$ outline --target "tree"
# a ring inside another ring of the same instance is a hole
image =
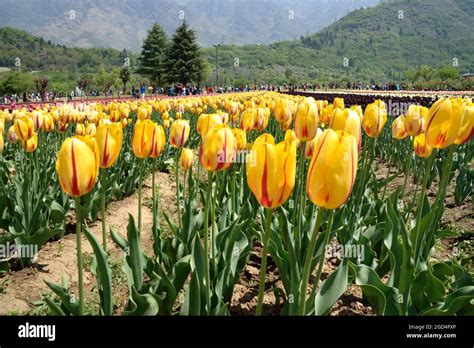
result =
[[[147,36],[143,43],[142,50],[139,60],[140,65],[137,71],[140,75],[149,77],[152,84],[160,86],[165,76],[166,69],[165,65],[167,46],[168,48],[168,39],[164,31],[159,24],[155,24],[151,30],[149,31]]]
[[[81,78],[77,80],[77,86],[84,92],[86,92],[87,87],[91,84],[91,80],[89,77],[85,76],[81,76]]]
[[[123,84],[123,93],[127,92],[126,91],[126,86],[130,79],[130,71],[127,67],[123,67],[120,72],[120,78]]]
[[[3,94],[19,94],[28,91],[31,87],[31,78],[29,74],[16,71],[8,73],[6,78],[0,86],[0,92]]]
[[[42,100],[45,100],[45,95],[48,84],[48,79],[44,77],[40,77],[34,80],[37,92],[41,94],[40,95]]]
[[[167,51],[166,67],[167,69],[167,78],[170,83],[175,82],[181,83],[185,85],[191,82],[201,83],[205,75],[205,68],[200,49],[196,41],[196,37],[194,31],[188,27],[188,26],[184,20],[182,25],[176,29],[176,31],[171,40],[171,43]]]

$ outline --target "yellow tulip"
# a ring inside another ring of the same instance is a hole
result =
[[[100,158],[99,164],[101,168],[109,168],[114,164],[118,157],[120,153],[122,145],[122,140],[123,134],[121,125],[122,124],[118,123],[105,122],[98,125],[96,132],[95,137],[98,146]]]
[[[296,146],[299,147],[300,143],[299,139],[296,136],[295,132],[293,130],[289,129],[287,130],[286,130],[284,138],[285,141],[294,141],[296,142]]]
[[[392,137],[399,140],[406,138],[408,135],[405,125],[406,125],[405,119],[406,119],[405,115],[401,115],[394,119],[392,123]]]
[[[96,134],[97,128],[96,130],[96,125],[93,123],[88,123],[85,128],[85,134],[88,135],[89,135],[94,137]]]
[[[468,105],[465,110],[461,127],[461,129],[457,138],[455,141],[455,144],[464,144],[468,142],[474,135],[474,105]]]
[[[197,131],[201,136],[201,138],[204,138],[207,133],[209,129],[220,124],[224,124],[219,114],[201,114],[198,119],[196,127],[197,127]]]
[[[429,145],[434,148],[443,149],[454,143],[460,133],[465,109],[467,105],[460,99],[450,100],[452,99],[441,98],[431,106],[427,120],[426,133],[426,140]]]
[[[154,158],[156,158],[160,156],[165,148],[166,140],[165,132],[162,126],[160,125],[155,124],[155,128],[152,137],[152,148],[149,157]]]
[[[313,139],[305,143],[305,158],[307,159],[311,159],[314,153],[314,148],[319,138],[323,132],[321,128],[318,128],[316,135]]]
[[[269,119],[270,113],[270,112],[269,108],[266,108],[260,107],[255,109],[254,114],[254,120],[253,129],[260,130],[258,131],[263,131],[267,127]]]
[[[227,169],[231,166],[235,158],[237,147],[237,140],[229,127],[225,125],[220,125],[210,129],[202,142],[200,149],[200,161],[202,166],[209,171],[215,171]]]
[[[79,197],[91,191],[95,183],[98,172],[99,164],[99,152],[95,139],[89,136],[74,136],[66,139],[61,146],[56,163],[56,171],[63,191],[73,197]]]
[[[14,124],[14,129],[16,134],[21,141],[25,141],[32,137],[32,136],[34,132],[34,124],[32,119],[27,116],[23,116],[15,119]]]
[[[244,130],[237,128],[233,128],[232,131],[236,139],[237,143],[237,150],[242,151],[240,150],[245,150],[247,146],[247,138],[246,133]]]
[[[25,141],[21,141],[22,146],[25,151],[26,152],[30,153],[35,151],[37,147],[38,143],[38,137],[36,132],[34,132],[32,136],[27,140]]]
[[[334,98],[333,105],[334,109],[338,108],[343,109],[345,108],[344,99],[342,98]]]
[[[321,135],[316,143],[313,156],[308,169],[307,180],[307,193],[312,202],[320,207],[331,209],[336,209],[345,203],[349,197],[352,191],[357,169],[358,157],[357,144],[354,136],[343,130],[335,131],[331,129],[327,129]]]
[[[79,123],[75,125],[77,126],[76,127],[75,134],[78,135],[83,135],[87,134],[85,132],[85,125],[80,123]]]
[[[383,104],[373,102],[375,103],[367,105],[363,116],[362,125],[367,135],[372,138],[378,137],[382,131],[385,124],[387,120],[387,111],[379,106]]]
[[[14,128],[13,124],[9,129],[7,133],[8,141],[11,143],[15,144],[19,140]]]
[[[174,147],[180,148],[183,147],[187,140],[189,136],[190,132],[190,126],[188,120],[178,119],[171,124],[170,133],[170,144]]]
[[[141,105],[137,110],[137,116],[139,120],[144,120],[148,118],[148,110],[146,106],[145,105]]]
[[[34,129],[35,131],[39,131],[42,127],[42,125],[44,121],[44,116],[42,112],[37,110],[32,113],[33,123],[34,121]]]
[[[294,125],[295,132],[298,139],[303,142],[308,141],[314,138],[316,134],[318,126],[318,111],[316,103],[306,100],[299,103],[296,114]]]
[[[52,115],[47,114],[46,116],[45,114],[44,120],[42,124],[42,128],[43,132],[49,132],[53,130],[54,130],[54,120]]]
[[[164,120],[163,121],[163,126],[166,130],[167,129],[170,127],[170,119],[166,119]]]
[[[183,148],[180,155],[179,161],[179,165],[182,170],[186,171],[190,168],[192,167],[193,162],[194,158],[194,154],[192,150],[193,149]]]
[[[0,134],[0,154],[2,154],[4,149],[4,139],[3,134]]]
[[[284,141],[276,145],[272,136],[267,134],[265,138],[269,140],[268,142],[260,141],[253,144],[251,152],[247,158],[247,167],[246,165],[247,180],[249,187],[261,205],[267,208],[272,209],[284,204],[291,194],[293,190],[295,182],[296,166],[296,142]]]
[[[422,133],[415,137],[414,136],[413,145],[414,149],[417,156],[422,158],[426,158],[430,156],[432,152],[433,148],[429,145],[427,144],[425,134]]]
[[[275,105],[274,115],[276,120],[280,123],[284,123],[288,121],[288,119],[292,118],[292,106],[289,101],[284,99],[285,98],[278,98]]]
[[[424,132],[426,124],[426,119],[428,115],[428,109],[419,105],[410,105],[408,109],[407,114],[405,118],[405,128],[408,135],[412,136],[416,136]]]
[[[246,109],[241,115],[240,128],[244,130],[245,131],[249,131],[253,129],[254,121],[254,113],[253,109]]]
[[[360,118],[357,112],[351,109],[334,109],[330,127],[331,128],[336,131],[339,130],[343,130],[354,136],[356,140],[359,151],[361,147],[362,137],[361,123]]]
[[[145,158],[149,156],[151,152],[153,144],[152,143],[153,134],[155,130],[155,126],[154,122],[149,119],[143,120],[137,120],[136,125],[135,123],[132,139],[132,150],[135,156],[139,158]]]

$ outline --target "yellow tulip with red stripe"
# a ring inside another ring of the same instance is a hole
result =
[[[170,136],[170,144],[174,147],[179,148],[183,147],[187,140],[189,136],[190,132],[190,126],[188,120],[178,119],[171,124],[169,138]]]
[[[200,160],[202,167],[209,171],[216,171],[228,169],[234,161],[237,150],[237,141],[230,127],[226,125],[219,125],[210,129],[203,140],[200,149]]]
[[[245,131],[241,129],[237,128],[233,128],[232,131],[236,139],[237,143],[237,150],[241,151],[246,149],[247,145],[247,136]]]
[[[198,119],[196,127],[197,128],[197,132],[201,135],[201,138],[204,138],[207,133],[209,129],[220,124],[223,124],[221,117],[217,114],[201,114]]]
[[[19,140],[14,128],[13,124],[9,129],[7,133],[7,137],[9,142],[14,144],[18,142],[18,140]]]
[[[254,123],[252,128],[256,130],[262,131],[266,129],[269,120],[270,112],[269,108],[260,107],[255,109],[254,114]]]
[[[422,133],[415,137],[414,137],[413,141],[413,145],[415,152],[418,157],[425,158],[429,157],[431,155],[433,148],[429,145],[427,144],[425,134]]]
[[[338,108],[343,109],[345,108],[344,99],[342,98],[334,98],[333,102],[333,106],[335,109]]]
[[[288,121],[288,119],[292,118],[292,107],[290,103],[290,101],[286,100],[283,98],[278,98],[276,101],[274,113],[275,119],[280,123],[284,123]]]
[[[34,124],[32,119],[27,116],[23,116],[15,119],[14,124],[14,129],[16,134],[21,141],[25,141],[32,137],[34,132]]]
[[[194,158],[194,154],[192,150],[193,149],[183,148],[180,155],[179,161],[179,165],[182,170],[187,171],[188,169],[192,167],[193,162]]]
[[[153,146],[152,142],[153,136],[155,129],[155,123],[149,119],[143,120],[137,120],[136,125],[135,123],[132,139],[132,150],[135,156],[139,158],[147,158],[150,154]]]
[[[369,137],[374,138],[378,137],[382,131],[385,124],[387,120],[387,112],[385,108],[381,106],[383,102],[379,103],[374,102],[374,103],[367,105],[364,114],[362,121],[362,126],[366,133]]]
[[[99,153],[97,144],[94,138],[87,136],[74,136],[66,139],[61,146],[58,155],[56,163],[56,170],[62,190],[69,195],[73,197],[79,197],[91,191],[95,183],[98,172],[99,164]]]
[[[3,134],[0,134],[0,156],[3,152],[4,148],[4,139]]]
[[[355,137],[359,151],[361,147],[362,137],[361,123],[359,114],[355,110],[351,109],[334,109],[332,118],[330,128],[336,131],[339,130],[344,130]]]
[[[122,127],[120,123],[105,122],[101,122],[96,130],[95,138],[97,142],[99,151],[100,159],[99,164],[101,168],[109,168],[114,164],[118,157],[120,153],[122,145],[123,134]]]
[[[413,136],[417,136],[425,131],[426,123],[426,119],[428,115],[428,109],[419,105],[410,105],[407,112],[405,119],[405,128],[408,135]]]
[[[166,141],[165,131],[161,125],[155,124],[154,132],[153,133],[151,143],[152,141],[152,146],[151,151],[149,157],[154,158],[155,158],[159,157],[162,153],[165,147]]]
[[[316,134],[318,126],[318,111],[316,103],[307,99],[298,104],[294,125],[295,132],[298,139],[303,142],[308,141],[314,138]]]
[[[431,106],[427,120],[426,133],[426,140],[429,145],[434,148],[443,149],[454,143],[460,133],[464,115],[467,104],[460,99],[452,99],[441,98]]]
[[[352,191],[357,170],[358,156],[357,144],[354,136],[343,130],[335,131],[331,129],[327,129],[320,136],[315,146],[314,153],[308,168],[307,179],[307,193],[312,202],[320,207],[331,209],[336,209],[345,203],[349,197]]]
[[[37,147],[38,143],[38,137],[36,132],[34,132],[32,136],[27,140],[25,141],[21,141],[22,146],[25,151],[26,152],[30,153],[35,151]]]
[[[468,142],[474,135],[474,104],[471,104],[466,107],[463,117],[463,119],[460,131],[458,136],[456,140],[455,139],[455,144],[464,144]]]
[[[245,109],[241,115],[240,126],[241,130],[242,129],[245,131],[249,131],[253,129],[254,121],[254,109],[246,109],[246,111]]]
[[[311,159],[314,153],[314,149],[317,142],[322,133],[323,132],[321,128],[318,128],[316,135],[313,139],[305,143],[305,158],[307,159]]]
[[[246,172],[248,185],[256,198],[262,206],[271,209],[278,207],[285,203],[293,191],[295,183],[296,165],[296,142],[292,141],[282,141],[276,145],[272,136],[268,133],[265,138],[262,138],[254,143],[252,147],[251,152],[247,157],[247,161]]]
[[[296,146],[299,147],[300,143],[300,141],[296,136],[296,135],[294,131],[290,129],[286,130],[284,138],[285,141],[294,141],[296,142]]]
[[[44,116],[42,112],[38,110],[36,110],[32,112],[32,117],[34,124],[34,129],[36,132],[40,130],[44,121]]]
[[[401,115],[394,119],[392,123],[392,137],[396,139],[401,140],[407,137],[408,133],[405,126],[406,124],[405,119],[405,115]]]

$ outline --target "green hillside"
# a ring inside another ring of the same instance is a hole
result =
[[[373,8],[356,10],[318,33],[303,37],[298,41],[289,41],[263,46],[220,46],[218,56],[222,79],[230,79],[240,76],[250,80],[260,77],[269,81],[294,79],[299,80],[305,78],[309,80],[329,81],[334,80],[361,81],[399,80],[404,79],[406,70],[415,70],[422,65],[437,67],[453,66],[455,62],[460,72],[474,72],[474,35],[472,19],[474,15],[474,0],[397,0],[385,2]],[[215,61],[215,50],[207,48],[206,52],[210,62]],[[234,58],[239,58],[239,67],[234,67]]]

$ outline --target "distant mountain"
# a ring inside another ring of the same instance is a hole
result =
[[[0,0],[0,26],[7,26],[26,30],[34,35],[56,43],[77,47],[112,47],[120,50],[127,49],[138,52],[149,28],[157,21],[169,35],[184,19],[197,31],[198,41],[204,47],[218,43],[233,44],[266,44],[284,40],[296,40],[301,36],[316,32],[355,9],[377,5],[382,0],[20,0]]]
[[[474,8],[474,0],[387,0],[376,7],[356,10],[319,32],[305,37],[300,40],[281,42],[268,45],[234,46],[223,46],[219,48],[220,74],[221,81],[242,77],[248,80],[258,76],[263,77],[268,81],[287,81],[293,78],[324,81],[333,80],[361,81],[376,80],[403,80],[406,70],[414,70],[422,65],[428,65],[436,67],[456,67],[462,72],[474,72],[474,32],[473,28]],[[207,49],[206,53],[211,63],[215,53],[213,49]],[[238,65],[234,64],[237,57]]]

